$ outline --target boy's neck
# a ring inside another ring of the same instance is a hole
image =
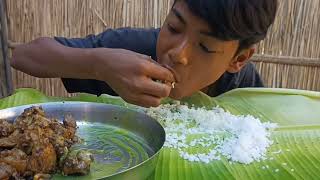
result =
[[[214,83],[210,85],[202,89],[201,88],[201,92],[202,92],[208,95],[213,97],[218,95],[216,89],[216,83]]]
[[[205,93],[206,94],[207,94],[209,90],[209,86],[206,87],[202,89],[201,88],[201,92]]]

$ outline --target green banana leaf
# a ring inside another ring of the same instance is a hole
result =
[[[272,138],[274,143],[270,148],[267,155],[268,159],[247,165],[236,163],[231,163],[224,159],[220,161],[214,161],[208,164],[196,162],[189,162],[181,158],[176,150],[168,148],[164,148],[160,154],[159,160],[154,173],[149,179],[152,180],[170,180],[233,179],[320,179],[320,93],[308,91],[283,89],[239,89],[231,91],[215,98],[211,98],[202,93],[197,93],[191,97],[182,100],[182,101],[196,106],[210,108],[218,105],[234,114],[245,115],[250,114],[264,121],[268,121],[278,123],[279,127],[272,134]],[[78,96],[69,98],[47,97],[35,90],[31,89],[18,89],[12,96],[0,100],[0,109],[27,104],[58,101],[82,101],[114,104],[131,108],[136,107],[126,103],[122,99],[106,95],[98,97],[86,94],[81,94]],[[167,103],[171,101],[167,99],[162,103]]]

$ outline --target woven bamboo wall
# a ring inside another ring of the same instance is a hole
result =
[[[137,27],[160,27],[170,9],[172,0],[7,0],[9,39],[14,42],[27,42],[35,38],[42,36],[52,36],[81,37],[93,33],[99,33],[108,28],[122,27],[126,26]],[[320,58],[320,23],[318,17],[320,17],[320,0],[280,0],[280,5],[277,18],[266,40],[257,46],[259,55],[287,56],[310,58]],[[259,57],[255,58],[257,67],[266,83],[267,87],[282,87],[315,90],[320,90],[320,81],[318,77],[320,70],[320,66],[314,67],[304,63],[298,65],[264,62],[259,62]],[[67,95],[60,81],[55,79],[38,79],[13,70],[13,79],[15,88],[26,87],[31,87],[39,89],[49,95],[62,96]]]
[[[298,63],[291,63],[290,60],[282,63],[274,63],[256,62],[257,68],[261,74],[265,82],[268,87],[277,87],[301,89],[320,91],[320,41],[320,24],[319,20],[320,14],[320,0],[280,0],[277,18],[266,40],[258,45],[258,54],[264,54],[278,56],[300,57],[300,62]],[[298,58],[291,58],[293,62],[297,62]]]

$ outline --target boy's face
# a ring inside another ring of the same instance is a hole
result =
[[[202,89],[217,81],[220,76],[227,71],[236,72],[238,64],[235,64],[237,60],[236,59],[235,54],[238,48],[238,41],[222,41],[211,36],[209,25],[204,21],[198,17],[192,14],[185,2],[180,0],[176,2],[170,13],[167,17],[165,22],[160,32],[157,45],[157,52],[158,62],[163,65],[168,66],[174,72],[177,81],[174,89],[171,90],[170,97],[176,99],[192,95],[193,93]]]

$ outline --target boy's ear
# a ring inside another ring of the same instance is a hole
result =
[[[253,55],[255,53],[255,49],[254,47],[250,47],[250,48],[245,49],[241,51],[231,60],[229,66],[227,70],[230,73],[236,73],[240,71],[245,65],[248,61]]]

